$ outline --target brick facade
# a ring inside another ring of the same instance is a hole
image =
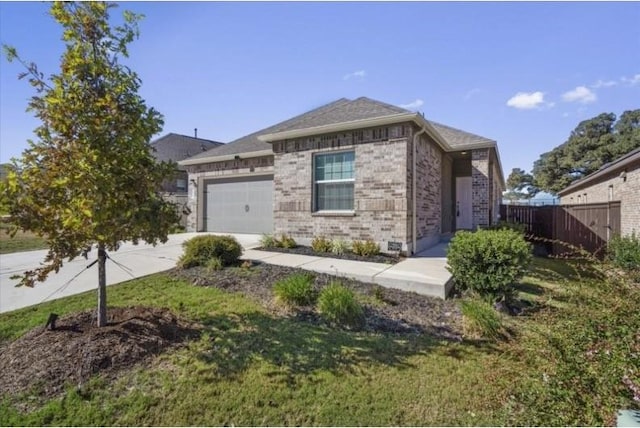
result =
[[[629,235],[635,230],[636,234],[640,234],[640,160],[622,169],[616,168],[604,175],[572,190],[571,192],[561,195],[561,204],[568,205],[583,203],[598,203],[612,201],[621,201],[621,235]],[[626,170],[624,178],[620,174]]]
[[[474,149],[471,157],[472,175],[472,219],[473,229],[477,229],[480,226],[488,226],[490,222],[491,189],[490,172],[490,149]]]
[[[253,158],[237,159],[186,166],[189,178],[188,207],[190,212],[187,218],[187,232],[203,231],[203,205],[197,202],[203,200],[204,181],[208,179],[249,176],[250,175],[264,175],[273,174],[273,156],[262,156]],[[196,183],[195,187],[192,183]]]
[[[419,139],[416,149],[416,173],[417,183],[416,187],[417,223],[417,253],[439,242],[442,228],[442,211],[441,207],[442,201],[442,177],[443,151],[429,138],[422,134]],[[407,171],[408,178],[412,181],[412,165],[409,161]],[[412,199],[409,199],[409,217],[412,222]],[[409,196],[413,186],[409,185]]]
[[[323,236],[348,240],[374,240],[386,251],[388,241],[400,242],[406,252],[411,228],[409,213],[410,181],[406,172],[410,156],[410,136],[413,128],[404,124],[389,127],[369,129],[352,132],[296,139],[274,143],[274,233],[288,233],[300,243],[308,245],[315,236]],[[346,213],[315,213],[312,206],[314,186],[313,179],[313,156],[317,153],[326,153],[334,151],[355,151],[354,211]]]

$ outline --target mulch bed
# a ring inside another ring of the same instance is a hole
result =
[[[326,274],[313,272],[315,289],[318,291],[331,282],[337,281],[356,292],[366,296],[364,307],[366,320],[364,330],[379,333],[405,333],[428,334],[438,338],[459,341],[462,336],[462,315],[456,302],[390,288]],[[170,271],[170,275],[187,281],[199,286],[215,287],[222,290],[240,293],[256,301],[273,313],[279,316],[286,316],[299,320],[316,324],[326,324],[314,307],[304,307],[291,310],[276,303],[272,289],[274,283],[295,273],[309,272],[301,269],[254,262],[250,268],[236,267],[213,271],[198,267],[183,270],[175,269]]]
[[[13,395],[25,392],[35,387],[40,396],[51,397],[63,391],[66,384],[81,385],[96,373],[115,378],[118,373],[150,358],[166,349],[177,346],[186,341],[199,335],[198,327],[179,319],[167,309],[140,307],[108,308],[109,325],[101,328],[95,326],[95,311],[82,312],[63,317],[57,321],[55,330],[36,327],[15,341],[0,347],[0,395],[8,394]]]
[[[405,258],[399,255],[381,253],[376,255],[366,256],[361,256],[350,252],[346,252],[342,254],[327,253],[314,251],[311,247],[303,246],[297,246],[293,248],[266,248],[260,247],[255,249],[264,251],[284,253],[304,255],[310,256],[334,258],[346,260],[361,261],[378,263],[395,264],[404,259]]]

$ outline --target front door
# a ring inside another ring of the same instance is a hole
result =
[[[456,207],[455,205],[456,230],[463,229],[472,229],[472,177],[456,177]]]

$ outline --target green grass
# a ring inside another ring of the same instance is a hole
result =
[[[0,254],[5,254],[24,251],[43,249],[47,248],[45,240],[43,238],[39,237],[32,233],[19,231],[13,238],[7,232],[10,226],[5,223],[0,223]]]
[[[31,400],[28,396],[0,398],[0,425],[411,425],[601,425],[611,423],[617,407],[629,406],[632,399],[616,379],[626,369],[635,369],[629,356],[635,343],[629,339],[638,331],[638,320],[626,318],[634,304],[627,299],[638,297],[638,290],[626,289],[609,298],[611,290],[594,290],[584,278],[577,277],[563,262],[536,259],[530,273],[519,286],[521,296],[532,301],[533,315],[510,320],[515,336],[510,342],[445,342],[418,335],[388,335],[338,330],[271,315],[255,303],[237,294],[228,294],[212,288],[196,287],[160,274],[109,287],[110,306],[147,305],[170,308],[179,315],[205,324],[203,336],[182,349],[166,353],[147,365],[122,374],[114,384],[97,377],[82,389],[70,388],[62,399],[53,399],[24,414],[20,409]],[[0,340],[12,340],[35,326],[43,325],[50,311],[62,314],[95,307],[95,293],[91,292],[0,315]],[[603,353],[591,361],[583,356],[585,348],[605,342],[615,357],[607,359]]]

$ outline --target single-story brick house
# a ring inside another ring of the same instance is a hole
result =
[[[408,254],[419,252],[439,242],[442,236],[460,229],[474,229],[497,221],[501,196],[505,185],[496,141],[426,120],[423,115],[363,97],[353,100],[341,99],[180,162],[188,170],[190,182],[197,184],[189,193],[190,214],[187,231],[289,234],[299,243],[308,245],[314,237],[340,238],[348,241],[371,239],[379,243],[384,252],[400,249]]]
[[[634,230],[640,234],[640,147],[601,167],[598,171],[597,171],[573,183],[558,193],[562,205],[569,205],[620,201],[620,228],[621,235],[630,235]]]

